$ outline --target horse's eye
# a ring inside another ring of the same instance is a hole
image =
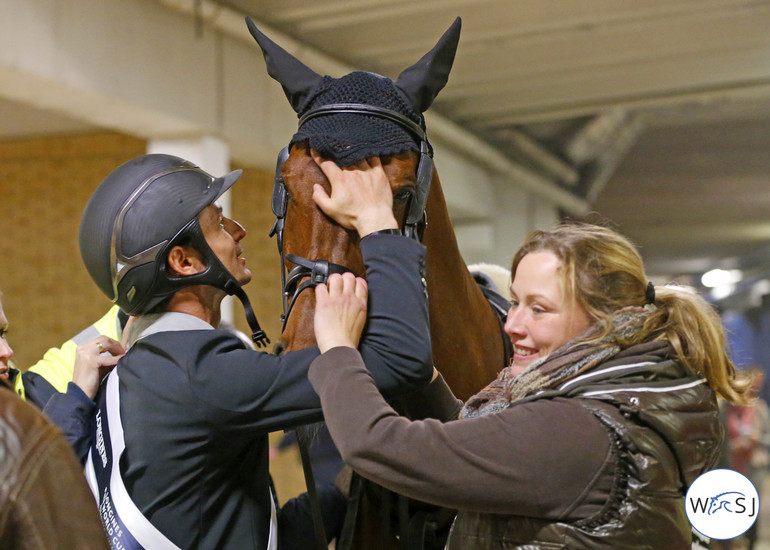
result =
[[[415,190],[411,187],[401,187],[394,195],[394,202],[402,202],[408,200],[413,194]]]

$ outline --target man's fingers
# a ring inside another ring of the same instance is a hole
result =
[[[365,158],[347,168],[351,170],[353,169],[358,170],[367,170],[372,168],[373,164],[371,163],[369,158]],[[371,157],[374,158],[376,157]]]
[[[327,213],[331,202],[331,197],[327,193],[325,189],[319,184],[314,184],[313,188],[312,197],[314,201],[323,212]]]
[[[341,174],[342,170],[333,161],[324,159],[314,151],[311,151],[311,155],[314,161],[320,168],[324,174],[330,181],[336,179]]]

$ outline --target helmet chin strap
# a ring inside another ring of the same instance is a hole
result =
[[[196,219],[194,219],[167,246],[163,253],[165,255],[181,236],[186,235],[191,238],[191,245],[203,255],[206,265],[206,269],[200,273],[183,277],[171,277],[166,274],[165,267],[161,265],[159,271],[166,283],[158,286],[166,289],[170,286],[174,287],[172,292],[187,286],[198,285],[208,285],[223,290],[229,295],[234,295],[242,302],[247,322],[252,332],[251,338],[257,347],[264,347],[271,342],[265,332],[260,326],[249,299],[242,287],[210,248]]]
[[[240,284],[237,283],[233,277],[225,284],[224,290],[230,295],[235,295],[241,301],[245,314],[247,322],[252,332],[251,338],[257,347],[264,347],[271,342],[265,332],[260,326],[248,297]]]

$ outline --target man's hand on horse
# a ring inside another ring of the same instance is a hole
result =
[[[390,184],[379,157],[371,157],[350,167],[339,168],[333,161],[323,159],[313,150],[313,158],[329,181],[331,186],[331,195],[319,184],[314,184],[313,199],[321,210],[345,228],[357,230],[361,238],[375,231],[398,228],[398,224],[393,214],[393,196]]]

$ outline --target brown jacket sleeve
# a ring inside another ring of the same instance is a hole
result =
[[[344,460],[364,476],[390,489],[416,499],[452,508],[482,512],[511,514],[550,519],[573,520],[587,517],[598,510],[606,499],[610,483],[600,475],[610,454],[610,436],[594,416],[572,400],[541,400],[512,407],[497,414],[445,423],[432,419],[413,421],[397,415],[378,392],[357,351],[341,347],[330,350],[316,359],[311,366],[308,377],[319,396],[328,428]]]
[[[5,550],[46,550],[52,548],[67,550],[109,549],[109,545],[100,519],[95,500],[86,483],[82,469],[73,452],[60,433],[40,412],[3,386],[0,390],[0,540]]]

